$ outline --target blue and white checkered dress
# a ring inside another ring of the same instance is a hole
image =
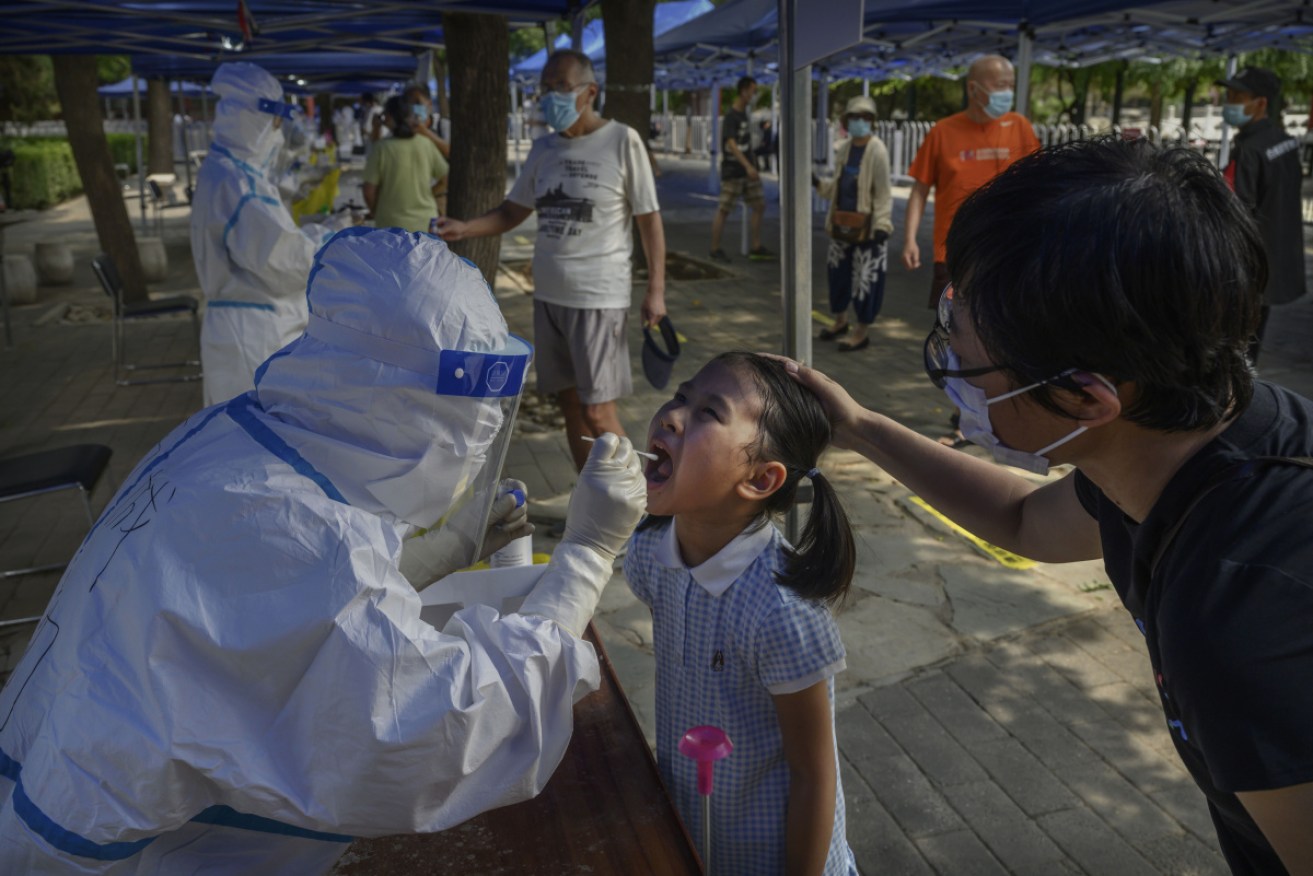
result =
[[[653,610],[656,660],[657,758],[661,774],[697,846],[703,849],[700,799],[696,787],[696,764],[678,752],[679,739],[692,727],[711,724],[725,730],[734,746],[732,754],[715,765],[712,805],[712,871],[723,874],[775,874],[784,872],[789,775],[773,695],[797,692],[826,680],[833,719],[833,676],[846,666],[837,624],[826,606],[804,599],[776,582],[773,574],[783,567],[785,541],[773,525],[746,530],[708,561],[691,570],[682,563],[674,536],[674,523],[641,531],[631,539],[624,569],[632,591]],[[858,870],[846,841],[843,791],[836,785],[835,819],[825,874],[857,875]]]

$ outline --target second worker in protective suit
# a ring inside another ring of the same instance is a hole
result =
[[[282,200],[276,182],[270,178],[284,139],[282,124],[296,109],[283,101],[283,88],[273,76],[253,63],[239,62],[220,65],[213,78],[212,89],[220,97],[213,126],[214,140],[199,173],[191,216],[191,244],[199,280],[207,301],[201,336],[204,402],[208,407],[252,389],[254,371],[266,358],[298,336],[306,325],[305,285],[316,249],[342,224],[298,227]]]
[[[340,231],[318,254],[308,287],[310,317],[306,333],[259,368],[253,391],[198,413],[174,430],[130,474],[71,562],[21,662],[0,694],[0,873],[313,874],[329,870],[352,837],[439,831],[541,791],[567,748],[574,700],[600,683],[596,653],[580,636],[645,503],[645,480],[629,441],[609,433],[597,441],[572,497],[563,541],[517,613],[477,605],[460,610],[439,630],[421,620],[417,589],[451,568],[442,533],[407,539],[414,530],[446,516],[469,482],[478,479],[507,423],[497,400],[516,390],[528,363],[528,346],[511,336],[483,276],[431,236],[392,229]]]

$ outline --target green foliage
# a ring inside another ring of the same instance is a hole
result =
[[[131,62],[129,56],[119,55],[102,55],[96,57],[97,71],[101,84],[111,84],[121,81],[131,75]]]
[[[50,138],[33,138],[24,140],[8,140],[0,144],[13,149],[16,161],[11,170],[12,198],[10,206],[19,209],[44,209],[80,192],[82,188],[70,146],[66,140]]]
[[[0,140],[0,147],[13,148],[16,162],[11,170],[12,194],[13,198],[9,205],[16,209],[44,209],[80,193],[83,188],[70,145],[65,138],[45,137]],[[136,149],[133,134],[111,133],[106,135],[114,163],[128,164],[130,173],[136,173]],[[143,137],[143,158],[147,153],[147,139]]]
[[[46,56],[0,55],[0,121],[29,122],[52,118],[58,104],[50,58]]]

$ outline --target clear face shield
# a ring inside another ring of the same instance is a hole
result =
[[[416,416],[399,418],[390,413],[373,426],[380,459],[392,460],[374,470],[367,457],[359,459],[356,471],[361,487],[400,520],[427,529],[444,528],[458,535],[469,566],[479,558],[490,508],[498,496],[498,487],[533,350],[526,340],[510,334],[503,349],[485,352],[453,350],[431,351],[356,330],[311,313],[306,335],[369,360],[390,364],[407,372],[404,388],[380,383],[367,390],[372,393],[406,392]],[[421,374],[425,382],[416,387],[413,376]]]
[[[453,503],[441,523],[459,536],[461,545],[469,545],[468,554],[462,558],[461,567],[473,566],[480,558],[491,507],[501,494],[500,484],[529,365],[532,359],[532,347],[523,339],[511,334],[504,349],[487,353],[442,351],[438,395],[480,400],[484,405],[480,423],[496,429],[493,433],[476,436],[471,443],[484,445],[483,453],[471,453],[465,458],[459,480],[453,484]]]

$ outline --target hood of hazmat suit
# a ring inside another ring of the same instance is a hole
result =
[[[282,89],[275,78],[255,64],[241,62],[221,64],[212,79],[212,89],[219,95],[214,126],[214,141],[198,175],[191,216],[191,245],[200,283],[207,301],[201,336],[204,404],[213,405],[252,389],[254,371],[262,361],[299,335],[306,324],[305,284],[315,251],[335,229],[321,224],[298,228],[268,175],[283,143],[283,130],[275,128],[275,118],[289,118],[293,107],[282,102]]]
[[[323,873],[355,837],[442,830],[486,810],[531,797],[542,789],[568,746],[574,699],[598,686],[596,653],[551,606],[584,601],[584,622],[611,571],[611,558],[572,543],[576,561],[553,559],[528,600],[541,608],[503,615],[485,605],[461,609],[439,631],[420,620],[420,598],[397,569],[404,537],[414,522],[436,520],[489,469],[504,421],[502,406],[528,362],[526,345],[510,336],[484,278],[434,237],[396,230],[352,229],[338,233],[319,253],[309,279],[309,329],[260,368],[253,391],[196,414],[166,437],[129,475],[70,564],[21,662],[0,696],[0,870],[14,873]]]

